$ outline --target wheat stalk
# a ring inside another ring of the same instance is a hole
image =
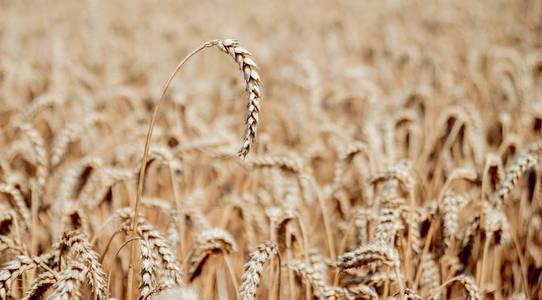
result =
[[[256,137],[257,126],[259,121],[260,103],[261,98],[260,93],[260,79],[256,69],[256,65],[249,57],[250,53],[245,49],[239,46],[238,41],[228,39],[223,41],[215,40],[207,42],[187,55],[178,65],[163,87],[159,100],[154,109],[146,139],[139,177],[138,187],[134,209],[132,228],[132,235],[136,236],[137,226],[135,219],[139,213],[139,209],[143,188],[144,177],[152,134],[158,111],[163,98],[173,78],[188,59],[198,52],[205,48],[216,46],[223,51],[231,55],[239,65],[244,75],[246,83],[246,90],[248,94],[247,101],[247,111],[245,119],[246,128],[243,139],[243,144],[238,153],[240,157],[246,157]],[[133,264],[135,253],[135,249],[132,245],[130,259],[130,264],[128,297],[131,298],[131,284],[133,276]]]

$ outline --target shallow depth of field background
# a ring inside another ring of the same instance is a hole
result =
[[[215,48],[206,49],[190,59],[174,79],[159,112],[152,140],[143,194],[142,216],[175,255],[173,263],[182,271],[183,289],[169,283],[162,252],[151,248],[153,267],[150,299],[234,299],[248,294],[244,265],[258,245],[270,240],[280,255],[265,263],[255,295],[256,299],[292,299],[320,298],[361,299],[416,297],[440,299],[542,299],[542,91],[542,1],[123,1],[0,1],[0,263],[0,298],[19,299],[94,297],[96,287],[87,280],[94,270],[71,243],[58,248],[65,232],[76,230],[100,259],[110,298],[127,298],[130,246],[119,249],[130,237],[125,231],[136,196],[136,187],[150,118],[164,82],[184,56],[207,40],[237,38],[258,66],[263,93],[257,142],[245,160],[229,156],[241,146],[246,98],[244,76],[233,59]],[[74,292],[66,292],[65,276],[71,261],[82,263],[81,280],[71,278]],[[134,300],[142,293],[141,258],[138,251],[133,286]],[[394,257],[367,256],[375,248]],[[40,265],[24,264],[24,257],[37,257]]]

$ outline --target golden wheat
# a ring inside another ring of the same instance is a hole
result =
[[[465,3],[454,1],[350,1],[305,3],[301,1],[244,3],[234,0],[226,2],[122,1],[93,0],[42,2],[0,1],[0,297],[4,299],[314,299],[542,299],[542,81],[542,1],[485,0]],[[243,41],[216,38],[233,35]],[[232,69],[232,59],[243,75]]]

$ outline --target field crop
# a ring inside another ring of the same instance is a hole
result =
[[[95,1],[0,1],[0,299],[388,299],[542,299],[542,0],[427,1],[366,0],[362,1]]]

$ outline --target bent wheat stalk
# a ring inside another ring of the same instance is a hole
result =
[[[257,66],[250,57],[250,53],[245,49],[239,46],[238,40],[226,39],[224,40],[213,40],[206,42],[186,56],[177,66],[163,87],[158,101],[154,109],[146,139],[139,177],[134,214],[132,225],[132,237],[135,237],[137,233],[137,227],[136,216],[138,216],[143,187],[143,183],[146,167],[150,143],[159,108],[161,103],[172,80],[176,74],[186,62],[190,58],[201,50],[215,46],[227,53],[236,61],[243,72],[246,85],[246,90],[248,94],[247,101],[247,111],[245,117],[245,122],[246,126],[243,138],[243,144],[237,155],[243,158],[246,157],[252,146],[256,137],[257,126],[259,121],[259,113],[261,109],[260,103],[261,99],[261,93],[260,89],[261,81],[257,70]],[[135,248],[132,244],[131,248],[130,263],[128,279],[128,292],[127,297],[131,300],[132,292],[132,283],[134,271]]]

